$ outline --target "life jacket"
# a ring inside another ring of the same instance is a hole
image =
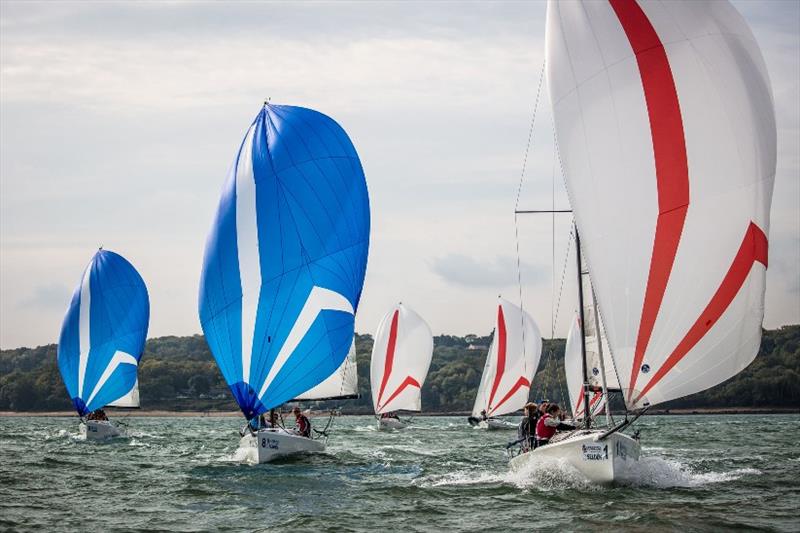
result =
[[[558,428],[545,425],[545,421],[553,417],[549,414],[544,414],[538,421],[536,427],[536,435],[537,439],[544,440],[550,440],[555,434]]]
[[[302,436],[306,437],[310,437],[311,432],[311,428],[309,420],[306,416],[301,414],[297,419],[298,430]]]

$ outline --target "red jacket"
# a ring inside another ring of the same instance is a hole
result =
[[[297,429],[300,434],[305,437],[311,437],[311,428],[309,420],[306,416],[302,414],[296,418]]]
[[[548,440],[554,436],[558,428],[549,426],[545,425],[545,420],[554,418],[549,414],[544,414],[538,421],[536,427],[536,435],[537,439]]]

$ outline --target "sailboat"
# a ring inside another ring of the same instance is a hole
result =
[[[776,132],[773,102],[766,66],[754,37],[743,18],[729,2],[644,2],[613,0],[606,2],[548,2],[546,56],[548,85],[565,180],[575,218],[579,278],[584,254],[609,348],[608,359],[615,366],[626,410],[635,415],[607,429],[592,429],[587,353],[582,346],[584,415],[583,428],[558,441],[511,459],[511,468],[518,468],[537,456],[565,459],[594,482],[615,482],[638,457],[639,441],[622,433],[650,406],[705,390],[736,375],[755,358],[760,344],[767,262],[769,214],[776,163]],[[581,337],[586,337],[584,316]],[[584,283],[578,283],[580,300]]]
[[[332,118],[311,109],[265,103],[251,124],[238,151],[222,193],[216,217],[208,237],[200,285],[199,314],[204,334],[223,376],[248,423],[239,442],[260,463],[296,453],[324,451],[328,434],[325,430],[303,435],[281,427],[263,427],[259,422],[260,415],[295,399],[306,394],[339,370],[353,345],[355,316],[362,290],[367,262],[370,216],[366,182],[359,158],[346,132]]]
[[[426,322],[415,312],[406,305],[399,303],[384,316],[379,325],[373,345],[370,370],[372,398],[375,413],[378,417],[378,429],[404,429],[408,423],[395,415],[399,411],[421,411],[421,391],[431,363],[433,348],[432,332]]]
[[[121,255],[101,248],[94,255],[87,266],[74,292],[62,324],[57,353],[57,361],[62,378],[73,405],[81,419],[79,428],[81,436],[87,440],[102,440],[123,435],[122,430],[104,416],[103,407],[139,408],[138,366],[145,344],[149,321],[149,296],[144,282],[134,267]]]
[[[542,338],[538,327],[532,317],[524,310],[503,298],[499,298],[493,339],[490,346],[472,413],[468,420],[473,427],[490,430],[517,429],[516,425],[495,417],[521,410],[528,400],[532,380],[538,366],[542,349]]]

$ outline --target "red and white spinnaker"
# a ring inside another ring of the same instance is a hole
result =
[[[542,341],[539,329],[531,316],[519,307],[499,297],[494,335],[487,358],[472,413],[472,417],[479,417],[483,410],[488,417],[498,416],[516,411],[522,408],[528,400],[532,379],[538,367],[542,349]]]
[[[431,330],[425,321],[415,312],[401,303],[391,309],[381,320],[374,341],[370,370],[371,386],[373,403],[376,414],[388,413],[398,411],[421,411],[421,388],[426,378],[431,361],[433,349],[433,339]]]
[[[754,37],[741,15],[728,1],[614,1],[548,2],[546,42],[547,78],[566,183],[605,330],[629,410],[674,399],[709,388],[737,374],[753,360],[759,348],[764,305],[770,207],[776,166],[776,130],[773,100],[766,66]]]

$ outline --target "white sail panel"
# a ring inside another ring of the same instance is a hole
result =
[[[309,400],[330,399],[340,397],[350,397],[358,394],[357,357],[355,345],[355,340],[353,340],[350,350],[346,358],[337,370],[324,381],[311,389],[295,398],[297,400]]]
[[[497,309],[494,336],[490,347],[472,414],[477,417],[485,410],[488,416],[498,416],[519,410],[527,402],[533,377],[538,367],[542,348],[542,341],[539,329],[531,316],[519,307],[500,297]]]
[[[566,340],[565,355],[564,362],[567,387],[570,403],[569,410],[572,414],[574,419],[578,420],[583,419],[585,410],[583,392],[583,372],[581,356],[581,342],[580,319],[578,313],[576,313]],[[589,374],[590,394],[589,398],[592,416],[601,413],[604,405],[602,394],[602,383],[600,378],[599,353],[589,351],[590,344],[587,337],[587,370]],[[607,378],[614,374],[605,364]],[[586,309],[584,314],[587,318],[591,309]],[[609,383],[607,387],[614,388]]]
[[[548,84],[568,190],[610,346],[628,406],[633,408],[681,397],[711,387],[738,373],[752,361],[760,344],[769,219],[776,156],[776,133],[771,91],[763,58],[745,21],[728,2],[640,2],[613,0],[606,2],[548,2],[546,49]]]
[[[426,322],[415,312],[407,306],[400,303],[389,311],[380,322],[374,341],[370,369],[370,376],[373,404],[376,414],[401,410],[410,411],[421,411],[421,389],[427,376],[432,357],[433,347],[432,333]]]
[[[106,405],[110,407],[129,408],[136,408],[140,407],[140,400],[138,382],[138,378],[137,378],[132,388],[127,394],[115,401]]]

